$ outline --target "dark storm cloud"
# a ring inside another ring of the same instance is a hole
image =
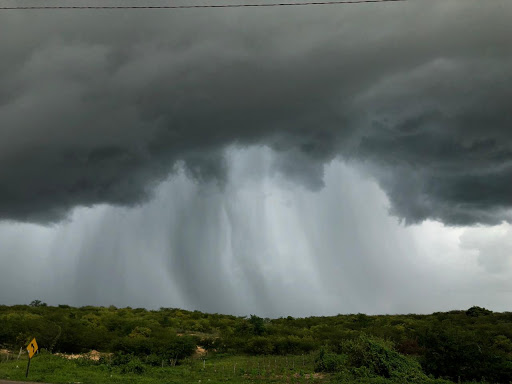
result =
[[[133,205],[149,198],[156,184],[183,162],[191,175],[200,180],[224,180],[226,167],[223,151],[228,146],[266,145],[279,152],[276,170],[314,189],[322,187],[323,164],[340,155],[366,167],[389,195],[393,213],[411,223],[431,218],[450,224],[494,223],[511,219],[507,211],[512,208],[512,47],[510,43],[512,7],[509,2],[414,2],[386,5],[293,9],[167,12],[13,12],[0,14],[0,51],[0,218],[42,222],[61,220],[75,206],[103,203]]]
[[[408,221],[418,221],[430,218],[439,219],[449,224],[488,223],[498,223],[503,220],[511,220],[510,212],[506,212],[512,204],[512,111],[510,107],[512,74],[509,68],[512,63],[510,59],[483,58],[479,59],[437,59],[411,72],[398,75],[374,86],[362,99],[363,106],[372,105],[371,126],[363,136],[356,151],[358,157],[370,160],[381,185],[388,193],[393,204],[393,211]]]

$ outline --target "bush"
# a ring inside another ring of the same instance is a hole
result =
[[[152,355],[148,355],[145,359],[145,363],[151,366],[158,366],[162,365],[162,361],[164,361],[165,360],[161,356],[154,354],[150,354]]]
[[[415,360],[409,357],[402,355],[394,350],[392,343],[378,338],[367,336],[363,334],[357,339],[346,342],[343,346],[343,351],[348,357],[347,362],[350,367],[353,374],[358,377],[372,377],[377,376],[390,379],[401,382],[414,383],[425,383],[429,381],[428,377],[424,374],[419,363]]]
[[[262,337],[253,337],[247,342],[246,346],[245,351],[250,354],[261,355],[267,355],[273,353],[274,348],[271,342],[268,338]]]
[[[126,354],[122,352],[115,352],[113,356],[111,364],[113,366],[119,366],[128,364],[134,357],[134,356],[130,354]]]
[[[95,366],[100,365],[100,362],[84,357],[86,358],[82,357],[75,360],[74,361],[76,365],[82,367]]]
[[[262,318],[255,315],[251,315],[249,319],[250,320],[248,320],[252,327],[252,331],[254,335],[260,336],[264,334],[266,329],[265,328],[264,320]]]
[[[122,374],[131,373],[138,374],[142,374],[144,373],[146,369],[142,362],[137,358],[132,358],[129,362],[121,366],[121,372]]]
[[[481,381],[486,380],[496,383],[509,383],[512,372],[512,363],[506,353],[498,349],[491,339],[487,339],[467,330],[459,328],[453,328],[433,327],[426,332],[423,342],[426,350],[422,363],[426,372],[435,376],[447,378],[456,381],[459,377],[464,381]]]
[[[336,354],[331,352],[327,352],[325,348],[321,348],[320,352],[315,360],[315,372],[323,372],[332,373],[339,372],[343,369],[346,358],[345,356]]]
[[[467,316],[474,317],[484,316],[491,315],[493,312],[484,308],[476,306],[469,308],[465,313]]]
[[[191,356],[195,351],[197,343],[196,337],[184,336],[179,337],[172,335],[168,335],[157,339],[153,339],[142,337],[125,337],[115,341],[112,346],[112,350],[116,350],[125,354],[131,354],[143,358],[149,355],[155,354],[161,357],[160,360],[179,359]]]

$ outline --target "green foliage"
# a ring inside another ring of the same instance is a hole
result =
[[[162,356],[155,354],[150,354],[144,358],[144,363],[149,365],[152,366],[156,366],[167,365],[168,362],[165,361]]]
[[[141,360],[137,357],[131,354],[127,354],[120,352],[116,352],[111,361],[111,366],[120,368],[120,372],[123,374],[129,373],[140,374],[144,373],[146,369]],[[107,362],[103,361],[101,363],[105,364]]]
[[[467,316],[473,317],[486,316],[492,314],[492,311],[486,309],[481,307],[475,306],[474,306],[470,308],[465,312]]]
[[[333,373],[342,371],[346,364],[346,356],[333,353],[326,351],[326,347],[322,347],[319,352],[317,357],[315,360],[315,372],[322,372]]]
[[[197,338],[189,336],[178,336],[170,334],[164,334],[157,338],[153,338],[141,336],[136,337],[126,336],[114,341],[111,349],[126,354],[131,354],[135,356],[143,357],[148,355],[155,354],[165,360],[174,359],[182,359],[193,354],[196,348]]]
[[[144,373],[146,371],[146,367],[143,364],[138,358],[135,357],[131,359],[125,364],[121,365],[121,373],[124,374],[131,373],[139,375]]]
[[[260,337],[254,337],[249,339],[246,345],[245,352],[250,354],[261,355],[267,355],[272,354],[274,349],[272,342],[268,338]]]
[[[504,336],[489,340],[483,335],[457,327],[443,327],[436,325],[427,331],[423,339],[425,354],[422,360],[425,371],[438,377],[443,377],[453,380],[488,380],[498,383],[508,383],[512,375],[512,360],[506,351],[508,338]]]
[[[313,356],[277,357],[269,358],[265,356],[260,357],[250,356],[231,356],[209,355],[205,362],[201,359],[186,359],[178,366],[148,364],[142,359],[129,360],[120,365],[113,366],[104,361],[100,363],[86,365],[57,356],[43,354],[34,359],[31,364],[29,380],[34,381],[53,383],[70,383],[79,382],[85,384],[123,384],[127,383],[148,384],[192,384],[203,383],[216,384],[228,382],[234,384],[249,383],[276,383],[291,382],[296,384],[301,383],[326,383],[329,379],[328,375],[322,378],[308,378],[313,372]],[[23,358],[19,361],[11,361],[0,360],[0,380],[4,379],[24,381],[26,362]],[[292,367],[295,360],[295,368]]]
[[[15,306],[0,306],[0,346],[16,352],[35,336],[41,350],[69,353],[86,353],[93,349],[115,354],[96,363],[80,359],[72,363],[74,367],[111,370],[120,374],[121,367],[133,361],[132,365],[142,364],[147,370],[186,367],[198,344],[208,351],[208,357],[218,354],[261,356],[255,358],[268,359],[263,367],[245,367],[245,372],[265,375],[280,369],[268,362],[279,361],[279,356],[317,356],[317,371],[349,380],[375,382],[382,380],[402,382],[420,382],[427,379],[424,373],[433,377],[467,381],[487,380],[493,383],[509,383],[512,373],[512,313],[494,313],[481,307],[473,307],[465,311],[438,312],[431,315],[415,315],[371,316],[363,314],[322,317],[263,319],[255,315],[247,317],[204,313],[173,308],[162,308],[152,311],[141,308],[92,307],[46,306],[40,301],[34,301],[31,305]],[[136,375],[133,370],[123,375]],[[288,372],[282,367],[281,376]],[[57,362],[47,360],[50,365]]]
[[[249,321],[249,322],[252,326],[252,331],[254,335],[260,336],[264,334],[265,332],[265,326],[263,318],[259,317],[255,315],[251,315]]]
[[[100,362],[84,357],[76,359],[74,361],[77,366],[82,366],[80,367],[87,366],[96,366],[100,364]]]
[[[422,384],[436,381],[431,379],[424,374],[419,363],[412,358],[402,355],[395,350],[392,343],[385,340],[362,334],[358,339],[348,341],[341,347],[344,353],[340,355],[326,352],[324,348],[321,350],[317,359],[315,369],[321,372],[329,372],[338,373],[337,378],[339,382],[404,383],[415,383]]]
[[[115,352],[113,356],[111,363],[112,366],[122,366],[128,364],[134,357],[133,355],[124,353],[122,352]]]
[[[507,337],[503,335],[499,335],[494,338],[493,343],[494,346],[497,350],[502,352],[506,354],[512,354],[512,340],[511,340]]]
[[[371,373],[371,374],[388,378],[398,375],[413,378],[417,372],[422,372],[418,363],[402,355],[395,351],[391,342],[365,335],[361,335],[358,339],[349,341],[343,346],[343,351],[347,354],[349,365],[355,368],[363,368]]]
[[[40,300],[33,300],[30,304],[30,306],[35,307],[45,307],[48,305]]]

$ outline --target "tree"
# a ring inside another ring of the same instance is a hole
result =
[[[475,317],[484,316],[492,314],[492,311],[486,309],[482,307],[474,306],[473,306],[466,311],[466,315],[471,317]]]
[[[254,335],[260,336],[265,333],[265,326],[263,318],[251,314],[249,321],[249,322],[252,326]]]
[[[30,304],[30,306],[35,307],[46,307],[47,305],[47,303],[45,303],[40,300],[33,300]]]

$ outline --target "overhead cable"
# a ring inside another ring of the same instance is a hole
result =
[[[138,6],[116,5],[108,6],[110,5],[54,5],[16,6],[0,6],[0,10],[38,10],[81,9],[156,9],[187,9],[210,8],[242,8],[249,7],[253,8],[258,7],[277,7],[292,6],[341,5],[371,3],[403,2],[408,0],[343,0],[339,1],[320,1],[298,2],[265,3],[217,4],[177,5],[142,5]]]

